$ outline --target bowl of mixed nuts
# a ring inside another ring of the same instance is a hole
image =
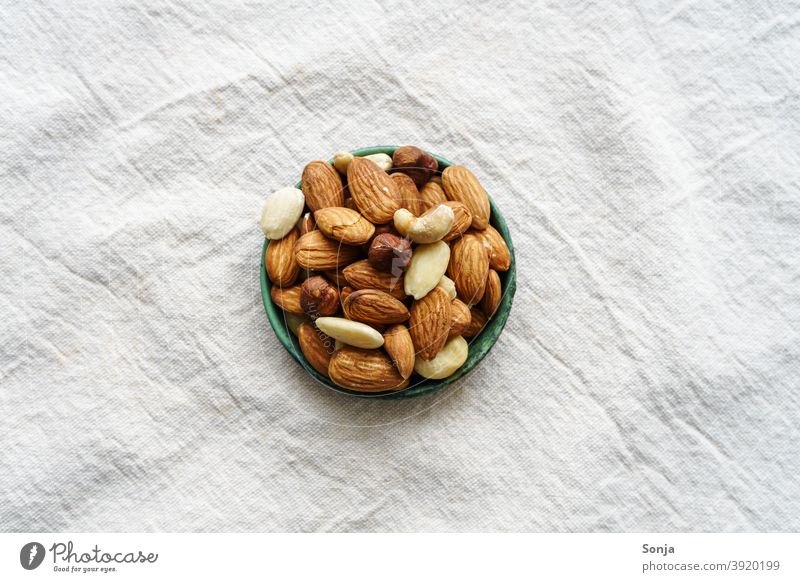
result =
[[[263,303],[271,325],[282,345],[316,380],[335,390],[363,397],[400,398],[417,396],[439,390],[470,372],[493,346],[506,323],[516,287],[513,245],[503,217],[472,171],[414,146],[383,146],[336,152],[331,161],[313,161],[305,166],[300,183],[273,192],[264,203],[260,222],[266,238],[261,256],[260,279]]]

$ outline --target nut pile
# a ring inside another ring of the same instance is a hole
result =
[[[452,166],[439,173],[437,160],[416,146],[402,146],[391,157],[380,153],[357,158],[346,152],[334,153],[333,164],[314,160],[304,167],[300,190],[289,187],[274,192],[265,202],[260,223],[269,242],[264,258],[273,302],[282,309],[308,363],[339,386],[357,391],[378,392],[406,389],[413,372],[430,379],[447,378],[465,363],[469,351],[465,338],[476,336],[498,308],[502,296],[499,272],[510,269],[511,255],[501,234],[489,224],[490,207],[487,195],[474,174],[464,166]]]

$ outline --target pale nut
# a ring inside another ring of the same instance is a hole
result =
[[[262,208],[260,223],[266,238],[273,240],[283,238],[292,230],[300,217],[305,203],[304,193],[296,188],[288,187],[273,192],[266,200]]]
[[[430,244],[418,245],[415,249],[404,279],[404,289],[406,294],[412,296],[416,299],[420,299],[438,285],[446,271],[450,258],[450,247],[441,240]]]
[[[387,172],[392,168],[393,162],[391,157],[384,153],[378,153],[369,155],[363,157],[372,161],[377,165],[383,170]]]
[[[384,343],[384,339],[381,333],[368,325],[358,322],[338,317],[320,317],[315,322],[318,328],[327,335],[348,345],[365,349],[372,349],[381,347]]]
[[[333,164],[336,169],[342,174],[346,175],[348,166],[354,157],[352,153],[345,151],[337,151],[333,156]]]
[[[451,279],[444,274],[438,284],[438,286],[446,290],[451,300],[456,299],[457,295],[455,284],[452,279]]]
[[[400,208],[394,214],[394,224],[399,233],[419,244],[429,244],[441,240],[450,230],[455,217],[452,209],[444,203],[428,210],[419,217],[414,216],[408,209]]]
[[[465,362],[468,356],[468,345],[465,339],[460,335],[449,340],[434,358],[430,360],[425,360],[418,356],[416,357],[414,368],[417,373],[426,378],[431,379],[443,379],[449,377],[459,369]]]

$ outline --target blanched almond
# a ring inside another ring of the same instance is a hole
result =
[[[416,359],[414,368],[417,373],[426,378],[433,379],[444,379],[454,374],[466,361],[469,354],[468,345],[466,341],[463,337],[458,336],[450,339],[434,358],[430,360],[425,360],[418,355]]]
[[[450,257],[450,247],[441,240],[430,244],[418,245],[414,250],[411,261],[406,271],[404,285],[405,293],[412,296],[416,299],[420,299],[438,285],[446,271]]]
[[[293,229],[299,218],[305,203],[303,192],[293,187],[287,187],[274,192],[268,197],[263,206],[260,221],[262,229],[266,238],[274,240],[283,238]]]
[[[384,341],[381,333],[366,324],[338,317],[320,317],[315,322],[318,328],[327,335],[344,343],[353,346],[366,349],[371,349],[381,347]]]

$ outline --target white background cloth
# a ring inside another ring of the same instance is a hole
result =
[[[800,5],[788,2],[607,2],[427,3],[421,2],[271,3],[174,0],[170,2],[4,2],[0,17],[0,530],[297,531],[301,530],[788,531],[800,529],[800,99]],[[296,182],[304,164],[340,149],[383,144],[416,144],[472,168],[503,210],[516,245],[519,285],[509,323],[493,350],[471,376],[444,393],[411,401],[375,402],[340,395],[312,382],[277,342],[261,305],[257,271],[263,237],[256,222],[262,201],[270,191]]]

